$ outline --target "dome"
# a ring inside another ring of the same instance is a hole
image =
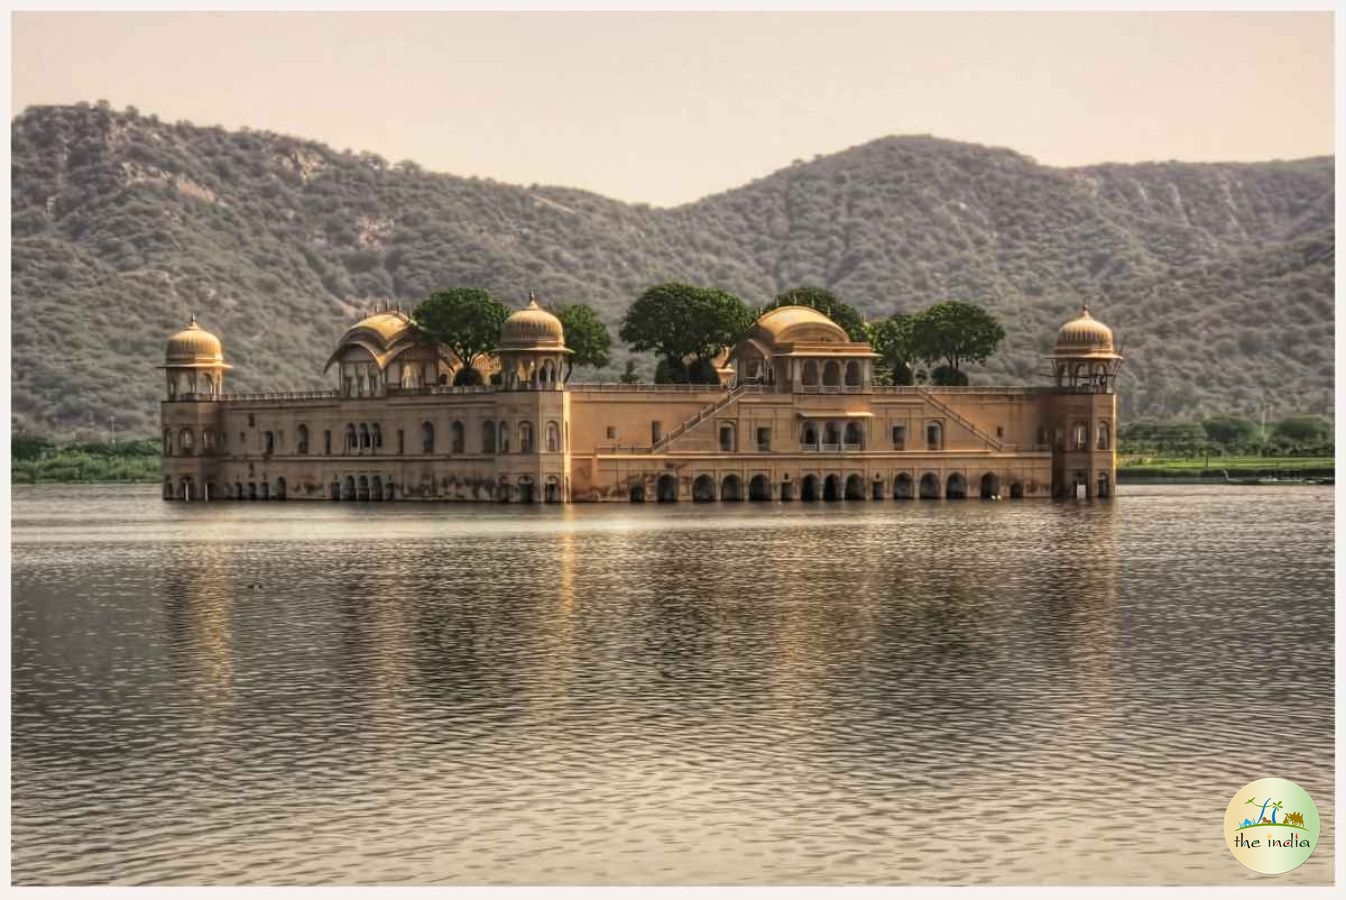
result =
[[[188,327],[174,334],[167,343],[165,362],[167,366],[224,366],[224,361],[221,341],[217,337],[201,328],[193,315]]]
[[[1111,329],[1091,316],[1087,305],[1082,307],[1080,316],[1064,324],[1058,332],[1054,352],[1059,356],[1104,355],[1110,356],[1114,355],[1113,335]]]
[[[564,349],[563,327],[561,321],[554,315],[541,308],[532,296],[527,307],[511,314],[502,325],[500,336],[500,349]]]
[[[810,307],[792,305],[775,308],[762,315],[755,324],[773,343],[800,341],[849,342],[850,338],[842,327],[822,313]]]
[[[344,345],[360,337],[362,332],[367,336],[372,335],[380,346],[380,349],[386,349],[403,336],[411,326],[410,317],[399,311],[383,311],[370,315],[351,326],[342,337],[339,345]]]

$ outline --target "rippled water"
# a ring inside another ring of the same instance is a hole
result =
[[[1114,504],[949,502],[542,508],[404,504],[163,504],[152,488],[15,487],[13,508],[12,865],[16,883],[1271,883],[1236,863],[1221,834],[1224,808],[1241,785],[1268,774],[1296,780],[1314,796],[1324,822],[1322,843],[1307,863],[1276,883],[1330,883],[1333,869],[1333,500],[1330,488],[1128,487]]]

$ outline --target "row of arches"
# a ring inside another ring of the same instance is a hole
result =
[[[163,483],[163,497],[167,500],[217,500],[221,499],[244,500],[286,500],[288,493],[288,485],[285,477],[279,477],[272,482],[256,481],[227,483],[222,490],[212,480],[198,485],[191,475],[184,475],[175,481],[171,476],[166,476]]]
[[[649,499],[667,503],[690,498],[693,502],[732,501],[815,501],[907,499],[965,499],[972,496],[993,500],[1002,497],[1002,479],[997,473],[986,472],[972,486],[963,473],[955,472],[942,479],[935,472],[926,472],[918,480],[908,473],[900,473],[890,481],[879,477],[868,482],[860,475],[810,474],[797,481],[787,480],[774,485],[766,474],[758,473],[745,482],[738,474],[728,474],[718,481],[710,474],[703,474],[691,481],[690,490],[685,490],[676,474],[666,473],[655,481],[653,498],[648,498],[645,483],[631,485],[628,498],[633,502],[644,502]],[[1019,499],[1025,495],[1024,484],[1017,479],[1008,484],[1008,498]]]
[[[536,453],[539,449],[534,423],[526,420],[512,422],[487,419],[481,423],[479,448],[482,454]],[[467,427],[463,421],[455,419],[448,424],[447,435],[441,435],[433,422],[422,420],[417,436],[419,452],[423,454],[447,453],[463,454],[468,452]],[[344,447],[347,454],[377,453],[384,445],[383,431],[378,423],[347,423],[344,432]],[[561,452],[563,430],[554,419],[543,426],[541,449],[547,452]],[[307,425],[301,423],[297,430],[297,453],[307,455],[310,449],[310,433]],[[397,453],[402,456],[408,452],[405,436],[399,429],[397,436]],[[324,450],[330,454],[330,432]],[[273,452],[268,431],[267,451]]]
[[[804,361],[801,376],[801,384],[808,386],[839,386],[843,384],[850,386],[861,386],[863,382],[863,369],[859,360],[851,360],[845,363],[844,368],[839,360],[829,360],[821,364],[816,360],[811,359]]]

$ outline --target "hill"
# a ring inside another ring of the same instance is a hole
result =
[[[1125,342],[1124,415],[1192,416],[1213,412],[1331,412],[1333,393],[1333,158],[1249,164],[1166,163],[1051,169],[1015,152],[924,137],[890,137],[789,167],[740,188],[668,210],[623,203],[580,190],[455,177],[276,134],[203,127],[84,105],[30,108],[12,121],[12,416],[15,427],[54,437],[103,430],[111,412],[121,431],[154,434],[163,341],[194,312],[225,341],[235,390],[322,387],[321,366],[339,334],[364,308],[389,300],[410,307],[436,286],[471,283],[515,303],[531,288],[552,303],[588,302],[613,325],[644,286],[667,278],[714,284],[757,304],[801,282],[825,285],[873,318],[951,298],[982,302],[1003,318],[1009,338],[996,358],[973,373],[974,381],[1033,381],[1056,327],[1085,299]]]

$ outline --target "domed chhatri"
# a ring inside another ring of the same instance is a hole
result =
[[[201,328],[193,314],[188,327],[170,336],[167,343],[165,365],[172,367],[188,366],[193,367],[217,367],[230,368],[224,364],[222,343],[216,336]]]
[[[561,390],[566,358],[572,352],[565,346],[563,326],[558,317],[540,307],[534,294],[530,292],[528,306],[510,315],[502,325],[497,350],[500,368],[500,384],[506,390]]]
[[[1093,318],[1087,305],[1083,305],[1079,316],[1063,325],[1058,332],[1055,347],[1056,355],[1077,357],[1086,356],[1102,358],[1115,358],[1112,330],[1103,323]]]
[[[167,343],[164,364],[159,367],[165,371],[167,396],[169,400],[192,398],[214,399],[222,393],[224,374],[231,366],[224,361],[222,342],[214,335],[200,327],[194,314],[188,326],[170,337]]]
[[[564,349],[564,335],[562,323],[557,317],[539,306],[534,295],[530,293],[529,302],[525,308],[514,312],[506,320],[501,329],[499,345],[501,349]]]
[[[328,366],[335,376],[334,390],[259,394],[225,394],[222,343],[194,322],[169,340],[166,392],[162,406],[164,497],[176,499],[449,500],[509,502],[822,501],[1112,497],[1116,471],[1117,382],[1122,360],[1110,329],[1084,308],[1052,336],[1051,386],[883,384],[880,354],[819,311],[791,304],[764,312],[730,348],[704,348],[720,380],[709,384],[574,383],[564,324],[529,291],[523,308],[495,316],[498,332],[461,349],[469,361],[418,329],[411,315],[384,305],[348,327]]]

